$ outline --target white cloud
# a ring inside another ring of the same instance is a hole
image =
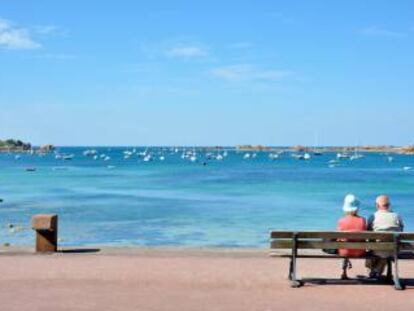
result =
[[[210,72],[213,76],[227,80],[232,81],[277,81],[282,79],[293,74],[291,71],[283,70],[261,69],[256,66],[248,64],[239,64],[237,65],[225,66],[212,69]]]
[[[382,28],[375,26],[371,26],[360,30],[360,33],[367,36],[380,37],[399,38],[405,37],[407,33],[397,32],[393,31]]]
[[[35,41],[31,38],[30,33],[28,29],[16,27],[16,26],[7,20],[0,19],[0,47],[11,49],[17,49],[21,50],[28,49],[36,49],[41,47],[41,44]]]
[[[189,60],[211,60],[210,48],[206,45],[201,43],[192,41],[185,38],[180,38],[176,39],[171,39],[158,42],[152,42],[137,41],[136,43],[141,53],[144,57],[153,61],[166,58],[174,59]]]
[[[179,46],[172,47],[168,49],[167,48],[166,55],[170,57],[181,58],[194,58],[203,57],[208,55],[208,53],[206,49],[199,46],[193,45],[177,45]]]
[[[57,26],[51,25],[40,25],[42,26],[38,26],[34,27],[34,29],[36,33],[44,35],[48,35],[57,32],[59,28]]]
[[[6,20],[0,18],[0,31],[4,31],[2,30],[9,28],[9,24],[11,24]]]
[[[68,30],[65,29],[55,25],[39,25],[34,27],[33,26],[33,30],[36,34],[46,36],[50,36],[54,35],[61,36],[65,36],[68,34]]]

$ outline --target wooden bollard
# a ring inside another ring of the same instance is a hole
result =
[[[58,227],[58,216],[55,214],[50,215],[46,214],[39,214],[32,217],[32,227],[36,232],[36,252],[57,252]]]

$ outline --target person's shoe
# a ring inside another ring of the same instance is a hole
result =
[[[348,275],[344,273],[344,274],[341,275],[341,280],[349,280],[349,279]]]
[[[372,279],[378,279],[382,276],[377,272],[375,271],[371,271],[369,274],[369,278]]]

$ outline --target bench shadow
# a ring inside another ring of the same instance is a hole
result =
[[[404,285],[410,287],[408,288],[406,289],[410,289],[414,290],[414,279],[410,278],[411,279],[403,279],[405,278],[401,279],[401,281]]]
[[[58,250],[58,253],[96,253],[101,251],[101,249],[97,248],[79,248],[75,249],[62,249]]]
[[[373,285],[382,286],[386,285],[393,286],[394,283],[389,281],[385,279],[381,280],[371,279],[361,276],[357,276],[356,278],[352,278],[344,280],[340,279],[333,279],[327,278],[329,279],[319,278],[305,278],[300,280],[305,284],[318,285]],[[414,279],[410,278],[400,278],[401,283],[405,285],[407,289],[414,289]]]

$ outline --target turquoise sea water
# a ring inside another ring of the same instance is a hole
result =
[[[326,153],[306,161],[295,160],[289,153],[282,154],[277,160],[269,159],[269,152],[257,152],[256,158],[244,159],[245,152],[228,151],[228,155],[221,160],[214,159],[219,152],[213,152],[208,159],[205,151],[197,151],[197,161],[182,158],[182,148],[177,152],[155,148],[149,148],[153,161],[146,162],[136,154],[145,150],[139,147],[129,159],[124,159],[123,151],[134,148],[96,148],[99,159],[83,155],[85,147],[59,148],[59,154],[74,154],[73,160],[57,159],[53,153],[44,156],[21,154],[19,159],[15,158],[16,154],[0,154],[0,196],[4,201],[0,205],[0,242],[22,245],[33,244],[34,235],[30,228],[30,218],[34,213],[59,213],[61,244],[66,246],[85,245],[197,246],[232,247],[256,247],[267,246],[269,229],[335,229],[336,220],[341,216],[341,206],[344,195],[351,192],[359,196],[363,203],[361,214],[367,216],[374,211],[375,196],[384,192],[391,196],[394,209],[403,216],[408,231],[414,231],[414,171],[403,167],[414,167],[414,156],[393,155],[394,160],[390,163],[386,154],[364,154],[363,158],[355,161],[343,160],[333,167],[329,167],[329,161],[336,158],[336,154]],[[36,168],[35,172],[27,172],[26,168]],[[105,162],[101,154],[111,157]],[[160,161],[159,156],[164,156],[166,160]],[[15,224],[11,230],[8,224]]]

